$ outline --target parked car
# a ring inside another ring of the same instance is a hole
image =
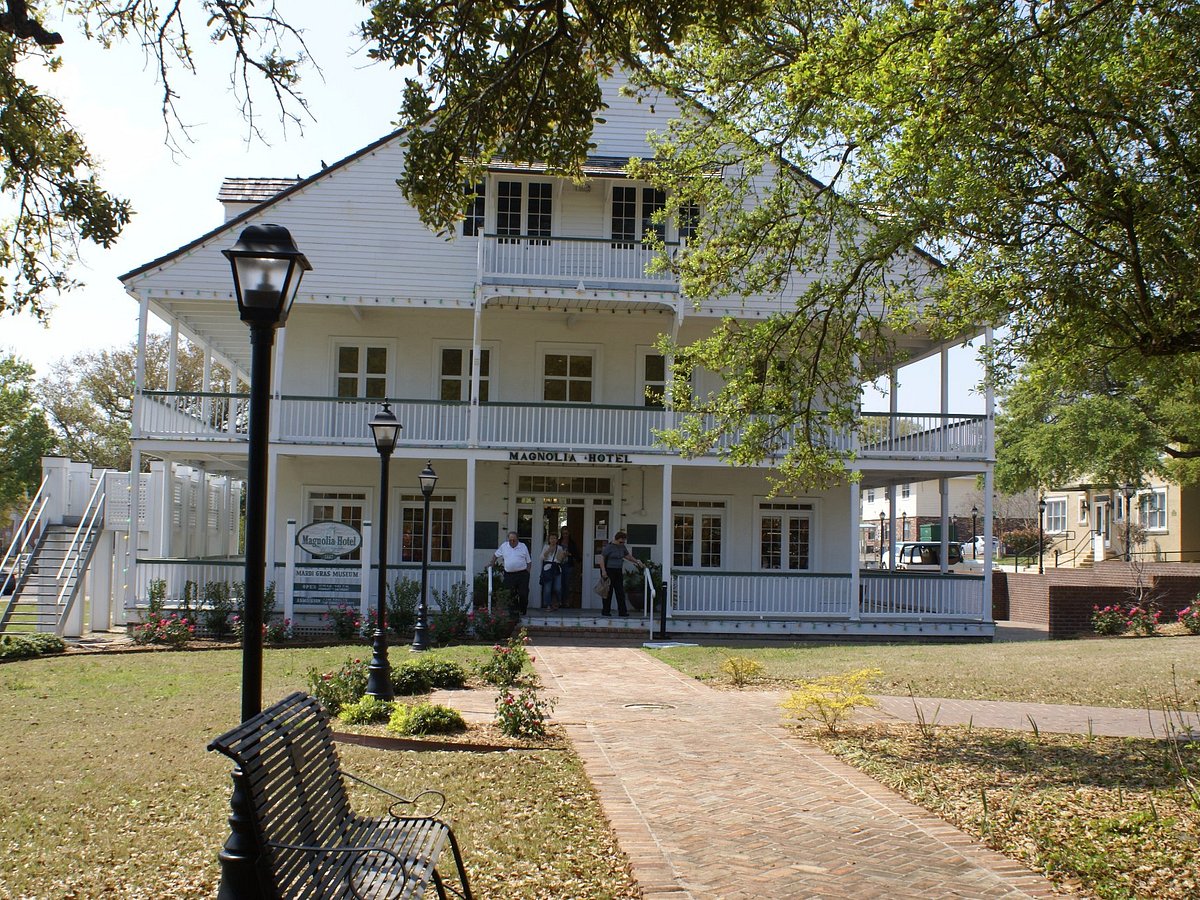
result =
[[[941,544],[937,542],[907,542],[899,545],[895,566],[896,570],[919,571],[941,571]],[[958,571],[965,567],[961,547],[958,543],[948,543],[947,571]]]
[[[964,559],[977,559],[982,560],[986,558],[986,543],[983,535],[979,535],[972,541],[967,541],[961,545],[961,551]],[[1003,546],[999,538],[993,537],[992,542],[993,547],[992,558],[997,559],[1003,555]]]

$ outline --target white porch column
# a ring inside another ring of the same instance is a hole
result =
[[[373,529],[371,521],[363,520],[362,536],[360,578],[360,614],[364,621],[368,621],[372,580],[371,575],[371,560],[375,554],[372,549],[373,537]]]
[[[145,400],[142,393],[145,387],[146,353],[149,307],[148,296],[141,296],[140,301],[138,327],[137,349],[135,365],[135,385],[131,413],[131,436],[134,440],[142,435],[142,412]],[[137,474],[140,463],[136,463],[131,466],[131,472]],[[140,456],[135,448],[133,452],[135,461]]]
[[[948,570],[949,524],[949,504],[948,481],[945,476],[938,479],[940,503],[940,537],[941,535],[939,554],[941,572],[945,574]]]
[[[137,555],[139,535],[139,514],[142,497],[140,471],[141,464],[140,451],[135,445],[131,452],[131,466],[128,474],[129,508],[129,522],[124,544],[125,558],[122,611],[117,620],[123,623],[128,619],[127,611],[135,608],[137,601]],[[136,407],[141,401],[136,391],[134,401]],[[135,431],[137,420],[135,415]],[[143,355],[140,351],[139,358]]]
[[[208,395],[212,390],[212,354],[210,348],[206,345],[202,345],[201,349],[203,354],[202,387],[202,392]],[[210,426],[212,422],[212,398],[204,396],[201,403],[202,421],[206,426]]]
[[[296,519],[287,519],[286,535],[287,545],[285,551],[285,567],[281,586],[279,592],[282,596],[283,602],[283,617],[294,625],[295,621],[294,606],[295,565],[296,561]]]
[[[941,425],[941,449],[943,453],[948,452],[949,446],[948,424],[949,402],[949,386],[948,349],[943,347],[940,353],[940,381],[941,395],[940,399]]]
[[[672,505],[673,483],[673,465],[668,462],[663,465],[663,516],[662,559],[661,563],[663,584],[661,601],[664,605],[667,619],[673,618],[671,599],[671,569],[673,553],[673,512]],[[650,619],[654,618],[653,609],[650,609]],[[653,635],[655,626],[652,620],[651,632]]]
[[[897,549],[895,546],[896,536],[896,489],[895,485],[888,485],[887,490],[889,511],[888,516],[888,558],[886,567],[890,569],[895,568]]]
[[[281,400],[284,382],[285,358],[287,331],[286,327],[277,329],[276,336],[276,346],[273,359],[272,389],[272,397],[269,439],[272,443],[279,441],[281,436],[281,427],[282,407]],[[273,473],[269,484],[275,485]],[[274,507],[273,501],[269,506],[269,510]],[[271,495],[274,496],[274,488]]]
[[[898,372],[896,368],[892,368],[889,373],[889,425],[888,429],[889,449],[894,449],[894,444],[898,435],[897,421],[898,409]]]
[[[466,582],[471,599],[474,604],[474,571],[475,559],[474,526],[476,514],[476,459],[472,456],[468,456],[466,463],[466,491],[464,515],[463,547]]]
[[[167,556],[170,543],[172,488],[170,481],[171,472],[168,464],[162,461],[151,461],[150,469],[149,496],[147,500],[149,543],[148,550],[152,557],[161,558]]]
[[[851,621],[859,621],[861,617],[860,607],[861,593],[861,569],[862,565],[861,552],[861,488],[858,479],[850,481],[850,545],[851,549],[850,572],[849,617]]]
[[[179,330],[177,321],[172,321],[170,330],[168,352],[167,392],[175,392],[177,383],[178,353]]]
[[[985,547],[983,593],[981,614],[984,621],[992,621],[993,561],[993,519],[994,467],[994,430],[995,398],[993,381],[990,371],[985,378],[985,444],[986,468],[984,474],[984,539]],[[985,331],[985,346],[990,360],[993,344],[993,329],[989,326]]]
[[[108,530],[102,530],[99,534],[89,570],[88,584],[91,602],[88,628],[93,631],[108,631],[110,627],[113,593],[113,572],[116,561],[114,533]]]
[[[475,301],[473,315],[473,329],[471,359],[470,399],[468,429],[468,447],[478,447],[480,409],[479,402],[482,354],[481,341],[481,332],[482,296],[478,285],[475,291]],[[473,492],[469,490],[469,494],[473,499]],[[480,240],[480,248],[484,241]]]
[[[275,563],[277,559],[276,534],[279,457],[278,451],[273,447],[269,450],[268,463],[268,470],[269,500],[267,505],[266,526],[267,531],[266,562],[266,583],[269,584],[275,577]]]

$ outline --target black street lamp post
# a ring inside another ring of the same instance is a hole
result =
[[[977,527],[978,511],[977,506],[973,506],[971,511],[972,517],[972,533],[973,555],[973,559],[978,559],[977,546]]]
[[[885,513],[881,511],[879,518],[880,523],[879,528],[879,543],[880,569],[884,568],[884,540],[885,518]]]
[[[1125,482],[1122,486],[1122,494],[1125,500],[1124,521],[1124,557],[1126,562],[1131,562],[1131,532],[1132,528],[1131,509],[1131,499],[1134,493],[1134,487],[1129,482]]]
[[[373,648],[372,659],[369,666],[366,693],[382,701],[390,701],[395,698],[390,679],[390,668],[388,658],[386,613],[387,581],[387,542],[389,475],[389,463],[401,426],[385,400],[382,410],[372,418],[369,424],[376,448],[380,455],[381,462],[379,511],[377,528],[378,554],[377,607],[376,625],[373,635]]]
[[[245,595],[241,708],[242,722],[260,713],[262,705],[262,651],[266,553],[267,467],[272,356],[276,329],[285,324],[304,272],[313,267],[298,249],[286,227],[268,224],[246,227],[234,247],[221,251],[230,261],[240,318],[250,328],[251,356],[245,527]],[[240,767],[233,770],[234,791],[231,798],[230,835],[219,855],[222,871],[218,900],[259,897],[261,893],[255,865],[259,851],[252,829],[249,811],[250,794]]]
[[[436,472],[432,468],[430,461],[419,475],[421,489],[424,499],[421,593],[417,613],[417,619],[412,646],[412,651],[424,651],[428,649],[427,622],[428,570],[431,547],[430,520],[430,500],[438,479]]]
[[[900,538],[902,543],[908,539],[907,532],[907,514],[905,511],[902,515]]]
[[[1044,521],[1044,515],[1046,507],[1046,502],[1044,497],[1040,497],[1038,502],[1039,522],[1038,555],[1039,565],[1038,567],[1039,575],[1044,574],[1043,551]]]

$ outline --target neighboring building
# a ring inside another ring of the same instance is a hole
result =
[[[1046,564],[1061,566],[1088,566],[1099,560],[1125,557],[1127,550],[1132,559],[1153,562],[1200,562],[1200,488],[1182,486],[1152,476],[1144,486],[1078,484],[1046,491],[1042,526],[1047,537]],[[1128,532],[1129,542],[1126,548],[1126,522],[1133,522]]]
[[[583,554],[567,610],[544,620],[614,627],[633,624],[597,619],[595,552],[620,529],[635,553],[662,566],[672,631],[991,636],[990,573],[970,577],[863,572],[859,561],[860,495],[891,485],[984,477],[991,495],[992,418],[942,410],[938,414],[864,413],[872,440],[860,444],[851,433],[830,435],[836,447],[857,453],[852,464],[862,481],[789,496],[770,496],[770,463],[734,469],[713,456],[685,460],[658,447],[653,432],[678,420],[662,390],[668,363],[654,347],[660,333],[688,342],[709,334],[724,317],[755,319],[780,308],[789,297],[718,298],[693,305],[671,273],[646,274],[651,253],[640,240],[665,197],[653,187],[624,177],[625,160],[652,155],[645,134],[665,126],[676,108],[664,99],[651,105],[620,96],[615,82],[606,85],[607,110],[582,185],[552,176],[535,166],[495,162],[455,241],[428,233],[394,184],[404,164],[404,136],[391,134],[305,180],[231,179],[222,188],[228,220],[185,246],[123,276],[124,287],[141,305],[141,345],[152,313],[244,380],[249,366],[248,330],[238,319],[228,264],[221,254],[250,223],[284,224],[313,265],[276,345],[270,451],[269,565],[287,608],[303,623],[336,598],[366,604],[373,586],[369,524],[378,507],[379,462],[366,425],[387,398],[403,427],[392,464],[388,555],[397,575],[416,576],[422,563],[422,500],[416,475],[430,459],[440,479],[432,498],[431,583],[440,591],[482,573],[509,528],[538,553],[546,532],[568,526]],[[245,472],[246,395],[146,390],[139,364],[134,425],[134,467],[147,457],[216,474]],[[221,576],[174,535],[163,535],[156,550],[141,546],[126,603],[143,604],[148,582],[161,577],[173,585]],[[294,531],[321,520],[340,522],[363,534],[366,545],[336,561],[321,560],[296,547]],[[910,333],[902,340],[913,361],[942,354],[944,379],[949,343]],[[686,224],[668,223],[660,233],[669,247],[687,240]],[[712,386],[712,375],[697,373],[697,391]],[[908,264],[934,265],[914,255]]]

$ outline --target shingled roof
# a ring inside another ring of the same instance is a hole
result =
[[[219,201],[224,202],[259,203],[271,198],[300,182],[300,178],[233,177],[232,177],[224,179],[218,194]]]

